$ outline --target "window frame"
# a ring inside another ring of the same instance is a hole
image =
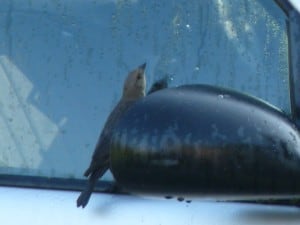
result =
[[[300,91],[299,93],[300,87],[300,70],[298,65],[300,65],[300,43],[295,36],[300,35],[300,29],[296,29],[300,27],[300,14],[297,10],[289,0],[274,0],[287,16],[287,22],[286,20],[287,28],[288,41],[289,73],[290,102],[291,108],[291,117],[299,129],[300,127]]]
[[[300,28],[299,30],[300,24],[300,13],[298,12],[294,9],[293,9],[289,11],[289,21],[287,22],[288,26],[288,45],[289,51],[288,49],[289,54],[290,80],[290,94],[292,117],[295,122],[299,129],[300,127],[300,91],[299,93],[300,87],[300,71],[299,67],[300,63],[300,42],[296,40],[298,39],[296,38],[300,36]]]

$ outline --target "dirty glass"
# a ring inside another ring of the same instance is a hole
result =
[[[82,174],[89,164],[94,147],[107,116],[119,99],[124,79],[128,71],[145,62],[148,87],[154,81],[166,75],[173,77],[170,87],[182,84],[203,83],[229,87],[261,98],[290,113],[288,78],[288,43],[285,13],[271,0],[214,0],[210,1],[188,0],[103,0],[99,1],[91,0],[2,0],[0,4],[0,173],[67,178],[82,178]],[[104,179],[112,179],[108,173]]]

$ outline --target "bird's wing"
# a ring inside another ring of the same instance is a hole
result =
[[[109,155],[110,145],[114,127],[117,122],[122,114],[128,109],[133,102],[131,101],[127,101],[123,99],[122,98],[109,116],[105,124],[97,143],[92,157],[92,161],[89,168],[86,171],[84,175],[88,176],[94,171],[101,168],[105,168],[108,169],[109,167]]]

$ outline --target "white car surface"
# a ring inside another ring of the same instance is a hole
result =
[[[298,225],[300,222],[300,209],[295,207],[278,206],[240,203],[229,203],[199,200],[192,201],[192,203],[180,202],[175,199],[168,200],[163,198],[153,197],[147,197],[103,194],[97,193],[93,195],[88,205],[85,209],[77,208],[75,202],[80,192],[68,191],[44,190],[22,188],[0,187],[0,198],[1,224],[9,225],[24,224],[32,225],[41,224],[46,225],[50,224],[61,225],[84,225],[102,224],[109,225],[132,225],[136,224],[151,225],[181,225],[185,224],[190,225],[197,225],[201,224],[208,225],[246,225],[254,224],[275,225],[280,224],[289,225],[293,224]]]

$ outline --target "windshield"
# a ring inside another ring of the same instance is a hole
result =
[[[120,98],[125,77],[130,70],[147,61],[146,77],[148,88],[155,81],[167,75],[173,77],[170,86],[200,83],[228,87],[260,98],[274,105],[289,114],[291,110],[289,91],[289,64],[288,39],[285,13],[274,1],[254,0],[217,0],[209,1],[189,0],[156,1],[152,0],[54,1],[7,1],[1,3],[0,18],[0,174],[19,175],[58,178],[68,178],[83,179],[83,173],[88,166],[98,138],[108,115]],[[108,180],[114,179],[107,173],[103,179]]]

